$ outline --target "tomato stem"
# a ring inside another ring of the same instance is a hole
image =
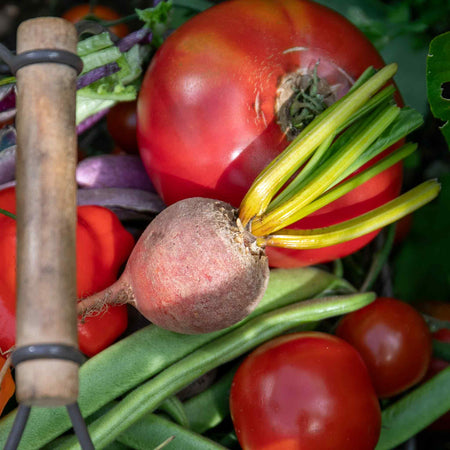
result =
[[[290,194],[293,189],[295,193],[287,199],[282,201],[281,205],[254,219],[251,224],[251,232],[257,236],[268,235],[297,221],[297,213],[303,208],[316,199],[338,180],[339,178],[357,159],[382,133],[398,116],[400,109],[395,106],[387,106],[376,111],[360,123],[355,124],[355,128],[352,133],[352,137],[349,141],[322,164],[315,173],[314,177],[303,187],[298,192],[295,184],[291,190],[289,186],[281,195],[285,193]]]
[[[440,191],[440,184],[435,180],[428,180],[395,199],[365,214],[338,224],[323,228],[308,230],[302,230],[284,229],[273,235],[257,238],[257,244],[262,247],[267,246],[281,247],[295,249],[313,249],[325,247],[342,243],[357,238],[388,225],[409,214],[434,199]]]
[[[244,226],[248,225],[254,218],[263,214],[276,194],[295,172],[326,139],[340,128],[353,115],[396,73],[397,65],[393,63],[382,68],[366,82],[356,89],[347,94],[314,119],[282,153],[263,170],[252,185],[241,203],[239,217]]]

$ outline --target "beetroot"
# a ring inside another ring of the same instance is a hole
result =
[[[179,202],[162,211],[149,225],[135,246],[121,277],[112,287],[80,303],[82,309],[98,308],[101,303],[132,303],[148,320],[166,329],[187,334],[211,332],[232,325],[245,317],[255,308],[265,291],[269,274],[268,262],[263,249],[257,246],[255,237],[240,226],[237,210],[224,202],[201,198],[191,198]]]
[[[323,228],[302,230],[289,228],[292,224],[322,208],[408,155],[416,148],[408,143],[371,166],[362,167],[383,149],[403,137],[409,119],[391,104],[392,90],[378,92],[395,73],[397,65],[390,65],[381,69],[312,121],[291,143],[255,180],[238,209],[221,201],[202,198],[188,198],[166,208],[151,222],[138,241],[119,280],[108,289],[78,303],[80,314],[89,314],[91,309],[97,312],[104,304],[131,303],[150,321],[172,331],[189,334],[212,332],[229,326],[246,317],[256,306],[263,295],[268,281],[269,271],[265,248],[271,246],[301,250],[320,248],[342,243],[382,228],[429,202],[439,194],[439,184],[434,180],[425,182],[386,204],[356,218]],[[389,131],[393,128],[404,130],[400,133]],[[359,172],[349,177],[352,172],[360,168]]]

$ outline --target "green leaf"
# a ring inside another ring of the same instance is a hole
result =
[[[450,83],[450,31],[436,37],[431,41],[427,58],[427,91],[428,99],[432,113],[437,118],[447,122],[440,128],[450,149],[450,99],[443,97],[443,88],[445,83]]]
[[[450,216],[449,212],[450,198],[450,173],[440,178],[442,188],[438,198],[414,213],[412,229],[407,239],[398,250],[392,261],[394,293],[397,297],[410,302],[432,299],[443,300],[450,298]]]
[[[434,339],[433,342],[433,353],[434,357],[450,362],[450,343],[444,342]]]
[[[393,449],[413,436],[425,428],[450,409],[450,366],[439,373],[429,381],[423,384],[387,408],[382,413],[382,428],[380,438],[375,450],[386,450]]]
[[[163,36],[169,25],[172,13],[172,1],[162,1],[152,8],[140,9],[135,10],[140,20],[144,22],[146,27],[152,31],[153,35],[152,44],[158,47],[163,43]]]
[[[109,47],[111,47],[115,44],[112,41],[108,32],[104,32],[99,34],[91,36],[78,42],[77,47],[77,52],[78,56],[83,57],[87,55]]]

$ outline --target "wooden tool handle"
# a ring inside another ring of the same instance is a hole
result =
[[[28,65],[17,70],[17,142],[18,148],[16,169],[17,189],[17,329],[16,346],[20,347],[32,344],[60,343],[77,347],[76,294],[76,186],[75,176],[77,139],[75,125],[76,91],[76,70],[64,64],[47,62]],[[22,362],[16,367],[17,397],[19,402],[30,405],[49,406],[65,405],[76,401],[78,393],[78,365],[74,362],[55,359],[42,359]],[[46,17],[25,21],[19,26],[17,34],[17,54],[34,49],[58,49],[76,53],[77,36],[74,25],[60,18]]]

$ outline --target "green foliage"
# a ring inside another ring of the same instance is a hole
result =
[[[394,278],[394,294],[399,298],[410,301],[429,300],[447,300],[450,296],[450,260],[448,256],[450,252],[450,217],[448,210],[450,203],[450,173],[440,178],[442,188],[441,192],[436,200],[414,213],[412,232],[393,260]]]
[[[143,10],[139,9],[135,9],[140,20],[144,22],[146,27],[150,29],[153,34],[152,43],[155,47],[159,47],[162,43],[164,39],[164,34],[166,31],[170,22],[172,13],[172,1],[162,1],[152,8],[147,8]]]
[[[431,41],[427,61],[427,86],[428,98],[433,116],[447,122],[440,128],[450,148],[450,98],[443,97],[443,90],[446,83],[450,86],[450,31],[438,36]]]

